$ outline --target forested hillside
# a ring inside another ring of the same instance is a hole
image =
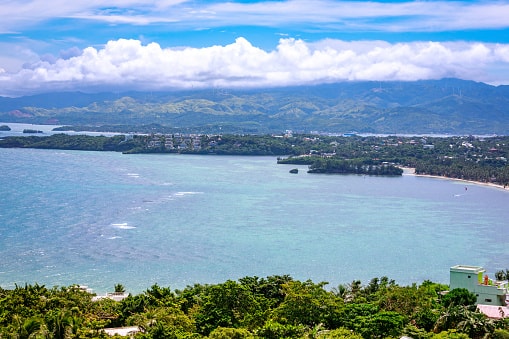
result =
[[[452,79],[409,82],[348,82],[311,86],[243,90],[223,88],[168,92],[141,92],[91,94],[79,93],[54,93],[18,98],[0,98],[0,121],[9,122],[46,123],[73,125],[126,125],[159,124],[163,126],[179,128],[193,128],[200,132],[265,133],[292,130],[302,132],[316,131],[341,133],[349,131],[376,133],[426,133],[473,134],[509,134],[509,86],[492,86],[482,83]]]

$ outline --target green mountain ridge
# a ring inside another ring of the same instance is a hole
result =
[[[366,133],[428,133],[451,134],[509,134],[509,86],[496,86],[456,79],[444,79],[410,82],[348,82],[311,86],[253,89],[210,89],[164,92],[137,92],[88,94],[77,92],[51,93],[15,98],[0,98],[0,122],[49,123],[68,125],[124,125],[157,124],[170,127],[220,130],[226,126],[242,133],[257,133],[278,132],[286,129],[305,132],[316,131],[338,133],[353,130]]]

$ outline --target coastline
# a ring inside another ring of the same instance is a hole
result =
[[[494,188],[505,191],[509,192],[509,187],[497,184],[482,182],[478,181],[461,179],[457,178],[452,178],[444,176],[433,175],[423,174],[416,174],[415,172],[415,168],[407,167],[399,167],[403,169],[403,175],[411,175],[415,176],[432,178],[436,179],[451,180],[471,184],[484,186]]]

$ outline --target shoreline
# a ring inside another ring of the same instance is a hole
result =
[[[509,187],[502,185],[491,183],[469,180],[464,179],[454,178],[443,176],[423,174],[416,174],[415,172],[415,168],[407,167],[399,167],[403,169],[403,175],[411,175],[419,177],[424,177],[436,179],[451,180],[456,181],[477,185],[489,187],[497,189],[504,191],[509,192]]]

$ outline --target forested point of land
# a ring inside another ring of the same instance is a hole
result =
[[[195,284],[180,290],[154,285],[142,293],[128,296],[120,301],[104,298],[93,301],[93,295],[76,286],[48,288],[39,284],[20,286],[10,289],[0,289],[0,338],[108,338],[103,329],[130,326],[136,326],[140,331],[132,337],[140,339],[161,338],[319,338],[367,339],[376,338],[398,338],[405,336],[417,339],[462,338],[509,338],[509,321],[505,319],[493,320],[475,310],[476,296],[465,289],[455,289],[446,294],[440,293],[448,289],[446,285],[425,281],[419,285],[401,286],[386,277],[374,278],[365,286],[358,280],[327,289],[326,282],[298,281],[287,275],[262,278],[248,277],[217,284]],[[114,291],[124,291],[123,285],[117,284]]]
[[[0,139],[0,147],[15,147],[102,151],[116,151],[130,154],[139,153],[173,153],[196,154],[277,156],[279,164],[308,164],[310,173],[348,173],[374,175],[401,175],[401,167],[415,168],[415,174],[432,175],[501,185],[505,186],[509,184],[509,168],[507,161],[509,154],[509,137],[505,136],[482,137],[472,136],[438,137],[368,136],[337,136],[296,134],[274,135],[250,135],[184,134],[180,133],[168,134],[117,135],[112,137],[79,135],[56,134],[48,136],[5,137]]]

